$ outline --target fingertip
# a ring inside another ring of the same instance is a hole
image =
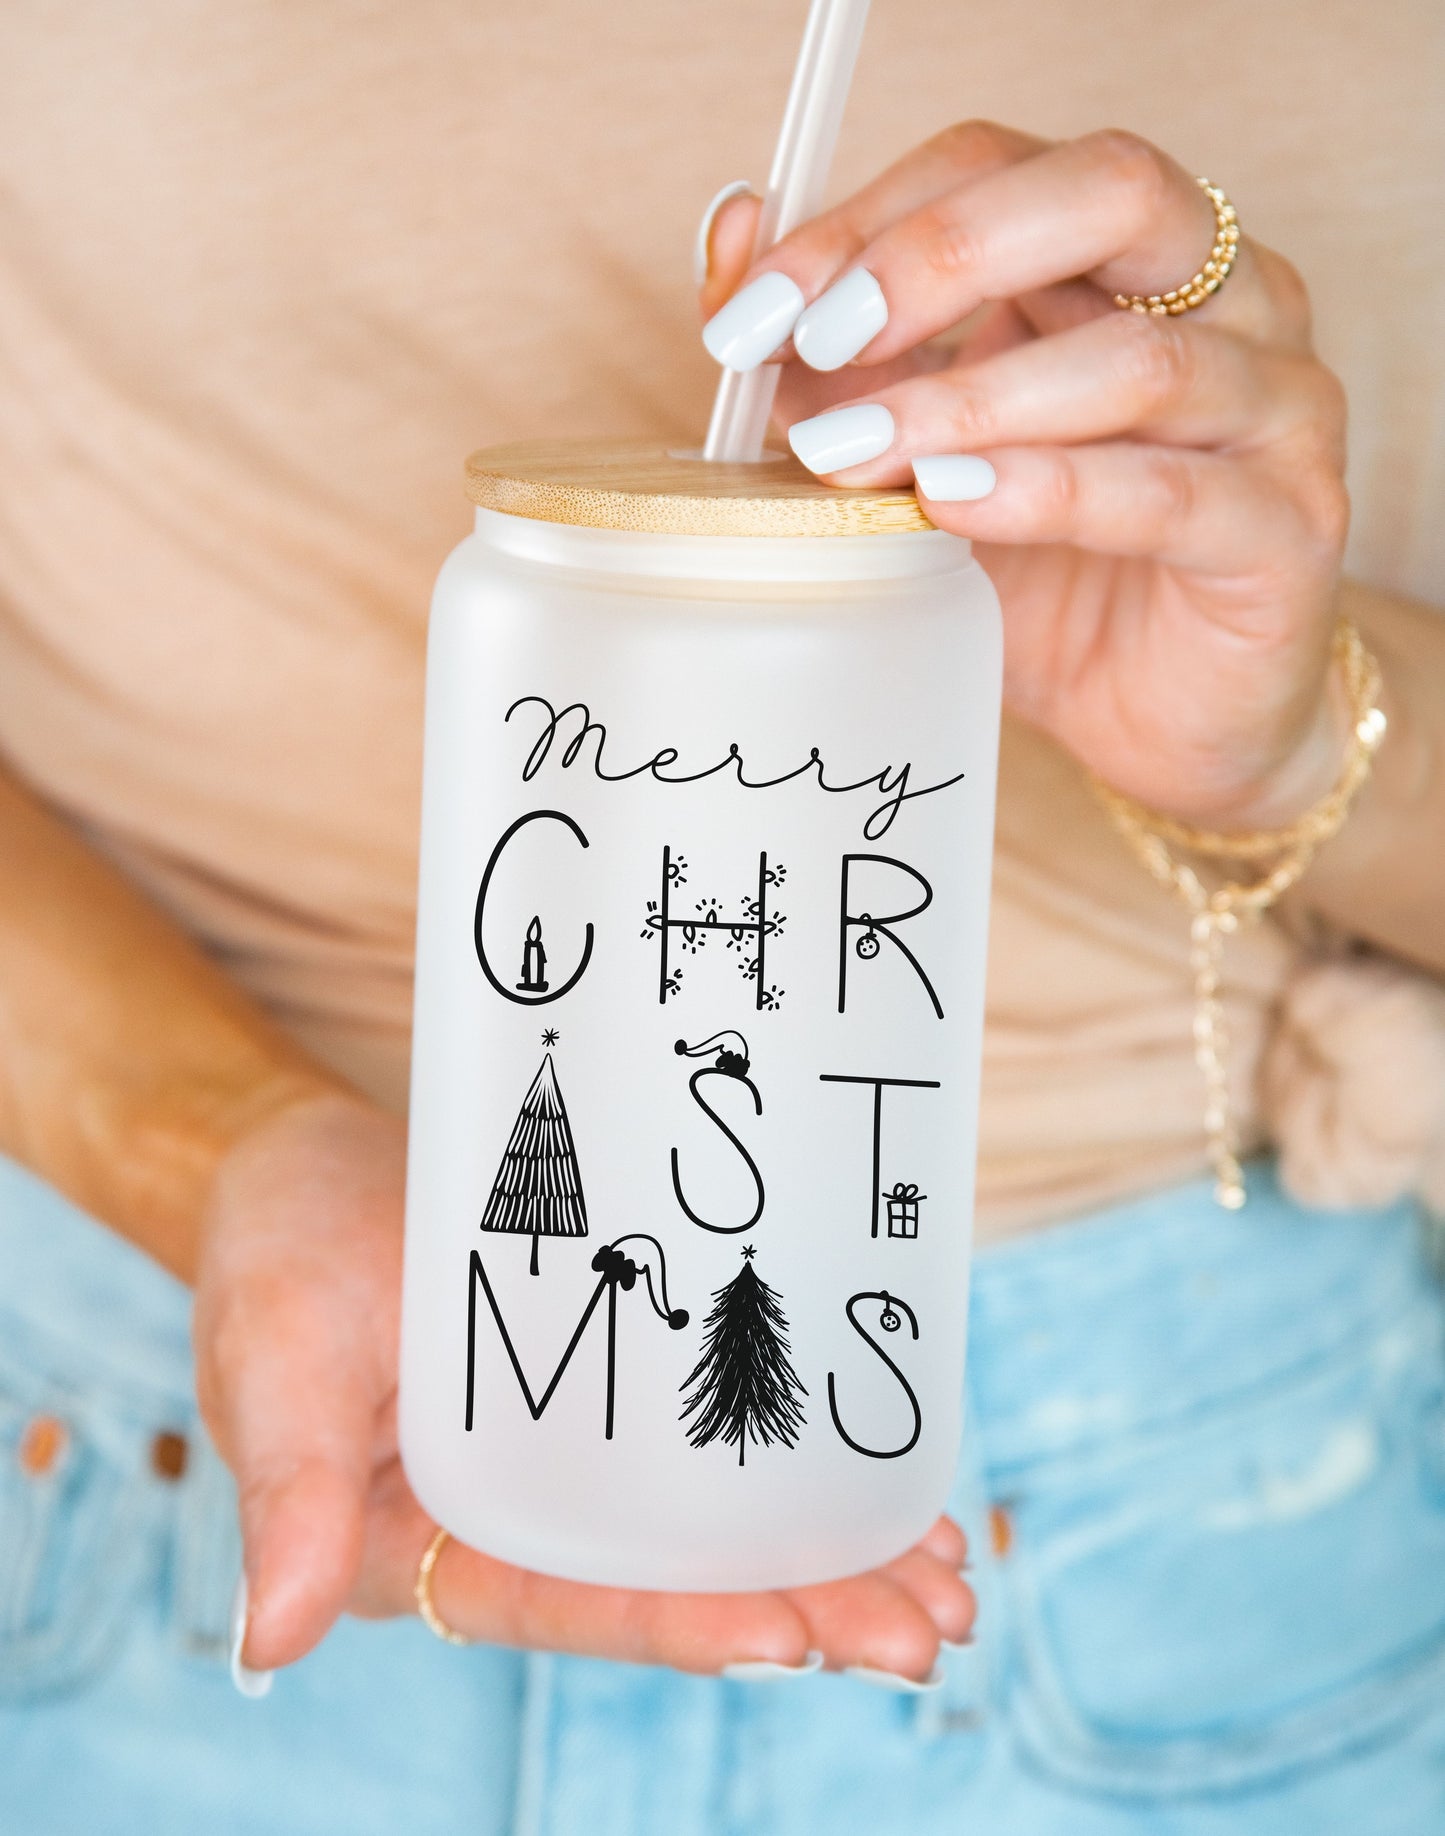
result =
[[[249,1601],[247,1580],[243,1570],[238,1580],[233,1596],[230,1619],[229,1646],[229,1673],[234,1687],[239,1694],[249,1700],[260,1700],[270,1693],[274,1678],[272,1670],[251,1666],[246,1659],[246,1648],[249,1626]]]
[[[715,1675],[735,1665],[768,1665],[799,1674],[808,1666],[816,1667],[808,1625],[802,1613],[781,1594],[761,1594],[738,1596],[718,1596],[658,1597],[661,1621],[654,1629],[653,1644],[662,1655],[651,1659],[692,1674]]]
[[[916,456],[911,463],[918,492],[930,503],[948,505],[981,501],[991,496],[998,484],[997,470],[989,460],[978,454],[949,453]]]
[[[956,1569],[962,1568],[968,1557],[968,1545],[965,1533],[953,1518],[945,1514],[940,1516],[921,1540],[919,1546]]]
[[[938,1660],[942,1642],[939,1629],[927,1611],[900,1587],[900,1605],[889,1618],[871,1629],[857,1663],[922,1683],[930,1677]]]
[[[699,230],[694,255],[694,276],[699,289],[703,318],[710,317],[735,292],[751,264],[762,199],[743,180],[723,189],[709,206]]]
[[[364,1502],[351,1475],[328,1463],[314,1460],[297,1469],[278,1485],[252,1487],[242,1495],[248,1610],[240,1659],[247,1668],[264,1672],[295,1661],[317,1645],[343,1609],[361,1566],[364,1534]]]
[[[891,1579],[904,1589],[931,1620],[940,1639],[956,1644],[971,1635],[976,1615],[976,1600],[972,1589],[954,1564],[927,1551],[919,1546],[889,1564],[885,1571]]]

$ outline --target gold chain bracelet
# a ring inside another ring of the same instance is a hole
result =
[[[1182,900],[1191,912],[1190,964],[1193,980],[1195,1057],[1205,1084],[1205,1133],[1218,1203],[1230,1210],[1243,1206],[1246,1195],[1228,1083],[1228,1036],[1220,991],[1223,942],[1245,922],[1254,922],[1302,877],[1320,846],[1338,832],[1369,772],[1386,730],[1386,719],[1379,707],[1380,669],[1351,621],[1340,620],[1332,647],[1349,699],[1352,725],[1346,760],[1334,787],[1294,823],[1282,829],[1231,834],[1200,830],[1148,809],[1095,778],[1092,786],[1125,842],[1155,880]],[[1270,864],[1260,877],[1251,881],[1228,880],[1211,890],[1193,868],[1173,856],[1171,845],[1209,859]]]

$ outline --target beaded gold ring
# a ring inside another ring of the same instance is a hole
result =
[[[1156,315],[1178,315],[1202,305],[1218,290],[1233,268],[1238,251],[1240,236],[1236,210],[1223,191],[1204,177],[1195,180],[1213,204],[1216,222],[1215,239],[1207,259],[1198,271],[1178,287],[1156,294],[1114,294],[1114,304],[1121,309]]]
[[[413,1588],[413,1594],[418,1613],[423,1622],[434,1635],[448,1644],[459,1646],[469,1645],[472,1641],[449,1625],[437,1611],[432,1598],[432,1577],[439,1556],[451,1538],[446,1530],[438,1529],[428,1545],[421,1559]]]

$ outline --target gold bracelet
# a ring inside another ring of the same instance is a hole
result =
[[[1193,979],[1195,1056],[1205,1084],[1205,1136],[1215,1179],[1215,1200],[1229,1210],[1240,1209],[1246,1196],[1228,1084],[1226,1019],[1220,994],[1223,941],[1244,922],[1254,922],[1302,877],[1320,846],[1338,832],[1369,773],[1388,724],[1378,704],[1381,685],[1380,669],[1351,621],[1340,620],[1332,647],[1349,697],[1352,725],[1347,757],[1334,787],[1295,822],[1281,829],[1230,834],[1197,829],[1151,810],[1092,777],[1093,788],[1127,845],[1154,879],[1182,900],[1192,913],[1190,963]],[[1174,857],[1170,844],[1206,858],[1273,864],[1255,881],[1228,880],[1211,891],[1192,868]]]

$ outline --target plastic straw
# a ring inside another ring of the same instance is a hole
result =
[[[812,0],[761,210],[753,254],[754,260],[820,208],[868,13],[870,0]],[[707,460],[756,461],[761,457],[780,367],[766,364],[744,374],[724,370],[718,387],[702,455]]]

